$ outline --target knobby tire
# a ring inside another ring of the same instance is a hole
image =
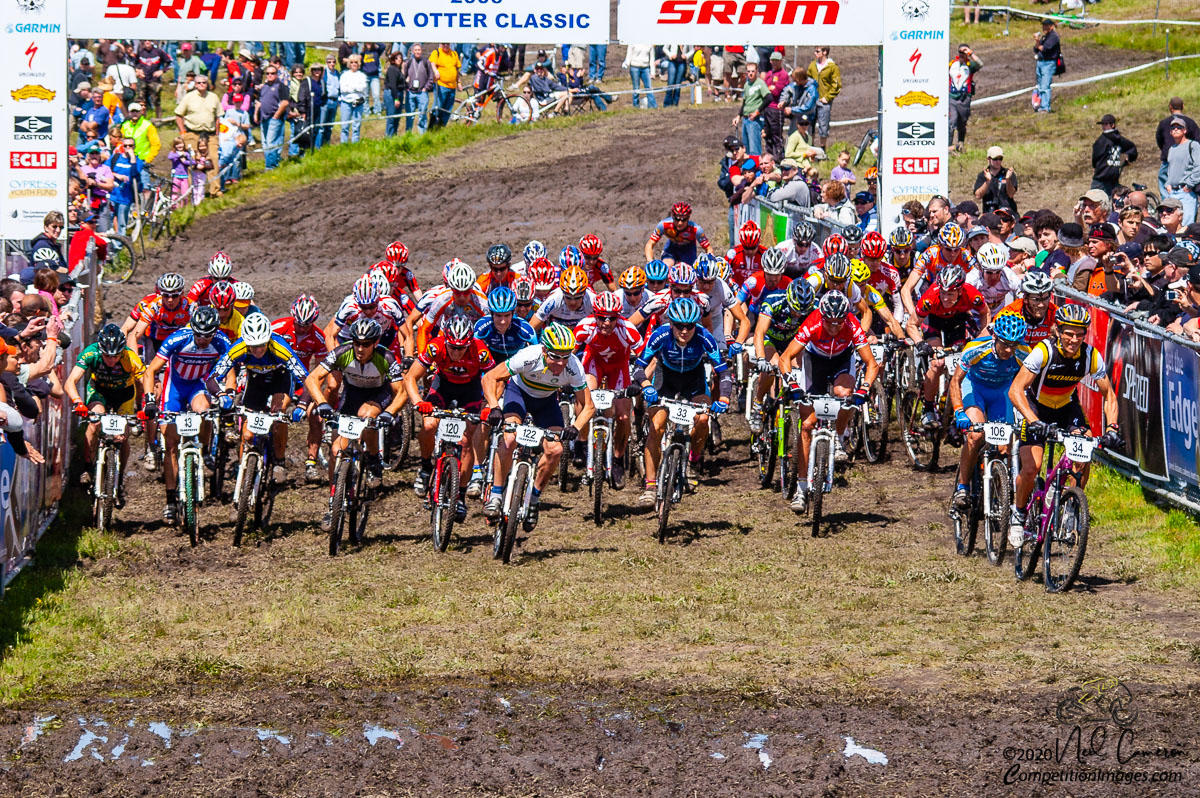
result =
[[[436,499],[431,510],[433,543],[437,551],[442,552],[446,551],[452,532],[455,516],[456,504],[460,486],[459,461],[456,456],[449,454],[439,458],[438,471],[435,476],[437,483]]]
[[[1052,593],[1064,592],[1069,590],[1078,576],[1086,551],[1089,530],[1088,503],[1084,491],[1075,485],[1063,490],[1057,511],[1057,522],[1045,541],[1043,570],[1046,591]]]
[[[995,566],[999,566],[1003,560],[1007,543],[1008,526],[1011,515],[1011,488],[1008,468],[1004,460],[993,460],[989,466],[991,477],[991,482],[988,513],[989,517],[985,522],[985,546],[989,562]]]
[[[830,454],[829,448],[831,441],[822,439],[815,444],[813,459],[813,476],[810,486],[810,508],[812,515],[812,524],[811,533],[812,537],[827,536],[829,531],[820,527],[823,519],[823,499]]]
[[[334,487],[330,509],[331,517],[329,548],[329,556],[336,556],[340,550],[345,516],[344,507],[349,478],[350,464],[349,460],[343,459],[335,466]]]
[[[662,480],[658,486],[660,499],[658,510],[658,520],[657,539],[660,544],[665,543],[673,497],[676,487],[675,483],[680,469],[680,447],[672,444],[665,453],[666,460],[661,472],[663,476]]]
[[[596,526],[600,526],[603,522],[603,495],[605,484],[608,478],[607,469],[607,434],[603,428],[598,428],[592,439],[593,477],[591,488],[593,496],[593,518]]]
[[[513,549],[516,541],[518,525],[520,524],[519,511],[525,499],[525,495],[530,474],[530,469],[514,464],[513,468],[520,468],[519,473],[514,477],[510,503],[501,526],[503,530],[500,551],[500,558],[504,564],[510,564]]]
[[[259,453],[251,451],[245,455],[238,485],[238,500],[233,543],[234,547],[241,547],[244,532],[251,517],[256,499],[256,484],[259,465]]]

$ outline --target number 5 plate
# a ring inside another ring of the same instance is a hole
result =
[[[988,444],[999,446],[1009,444],[1012,434],[1012,426],[1006,423],[994,422],[989,422],[984,425],[984,431],[985,439]]]
[[[360,438],[368,422],[364,419],[354,417],[340,416],[338,423],[338,435],[348,440],[356,440]]]
[[[175,424],[178,434],[182,436],[194,436],[199,434],[201,429],[202,418],[199,414],[190,412],[180,414],[176,416]]]
[[[438,438],[443,441],[454,443],[459,442],[462,438],[467,425],[465,420],[456,418],[444,418],[439,421],[438,430]]]
[[[595,408],[602,411],[611,408],[615,399],[615,392],[610,390],[592,390],[591,395]]]
[[[253,434],[265,435],[269,433],[274,420],[270,415],[262,413],[252,412],[248,412],[245,417],[247,426]]]
[[[122,415],[104,415],[101,419],[101,430],[106,435],[120,435],[125,432],[127,421]]]
[[[694,418],[697,413],[697,409],[685,404],[669,401],[665,403],[668,409],[670,421],[680,425],[689,426],[693,424]]]
[[[813,404],[814,410],[818,418],[824,420],[829,420],[836,419],[842,407],[841,402],[834,398],[828,397],[822,397],[814,400]]]
[[[545,433],[541,428],[529,425],[519,425],[516,431],[516,442],[522,446],[533,447],[539,445],[543,438]]]
[[[1064,448],[1067,456],[1071,461],[1079,463],[1091,462],[1095,442],[1088,438],[1076,436],[1069,436],[1064,439]]]
[[[885,347],[880,344],[875,344],[870,346],[871,351],[874,358],[877,362],[882,363],[885,355]]]

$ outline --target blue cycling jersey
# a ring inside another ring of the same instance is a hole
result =
[[[684,347],[679,345],[670,324],[662,324],[650,333],[646,345],[636,363],[639,368],[644,369],[649,363],[651,359],[656,357],[661,365],[666,369],[677,372],[687,372],[699,367],[706,361],[710,362],[717,374],[723,374],[728,368],[721,356],[716,340],[708,330],[698,326],[693,336]]]
[[[255,357],[244,340],[239,338],[217,362],[212,373],[213,378],[218,381],[223,380],[230,370],[237,366],[244,368],[248,379],[266,377],[285,369],[289,371],[297,389],[303,385],[308,374],[307,370],[283,337],[277,333],[272,333],[262,357]]]
[[[1027,353],[1019,347],[1012,358],[1002,359],[996,356],[992,336],[984,336],[972,340],[965,345],[961,355],[960,368],[966,368],[969,377],[973,382],[990,386],[1010,386],[1019,369]]]
[[[490,316],[481,317],[474,325],[474,337],[483,341],[496,362],[504,362],[524,348],[537,343],[537,335],[528,322],[515,314],[507,331],[502,334],[496,330]]]

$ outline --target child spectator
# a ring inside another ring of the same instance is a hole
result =
[[[839,182],[848,188],[856,183],[856,177],[850,168],[851,153],[847,150],[842,150],[838,155],[837,164],[833,169],[831,173],[831,179]]]
[[[172,193],[173,198],[188,195],[192,190],[192,181],[191,170],[195,164],[195,160],[192,154],[187,150],[185,141],[181,138],[174,140],[172,152],[167,155],[171,165]]]
[[[198,206],[204,198],[207,179],[207,172],[213,168],[213,162],[209,155],[208,140],[202,139],[198,141],[195,159],[195,168],[191,176],[193,196],[193,203]]]

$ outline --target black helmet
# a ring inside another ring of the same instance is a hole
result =
[[[487,252],[486,258],[488,263],[493,266],[500,266],[508,264],[512,258],[512,251],[506,244],[497,244],[490,247]]]
[[[382,329],[379,323],[373,319],[364,317],[359,319],[352,323],[349,329],[349,333],[351,340],[355,343],[365,343],[378,341],[381,337],[382,333]]]
[[[859,227],[851,226],[843,229],[841,234],[848,244],[852,245],[860,243],[863,238],[863,232]]]
[[[806,245],[811,244],[817,233],[816,227],[810,222],[806,220],[802,220],[795,224],[792,231],[792,239],[798,244],[802,244]]]
[[[218,332],[220,325],[220,320],[216,309],[210,306],[201,306],[192,313],[190,325],[195,334],[203,336],[213,336]]]
[[[117,324],[111,322],[104,325],[99,332],[96,339],[99,350],[103,355],[116,356],[122,353],[126,347],[126,338]]]

